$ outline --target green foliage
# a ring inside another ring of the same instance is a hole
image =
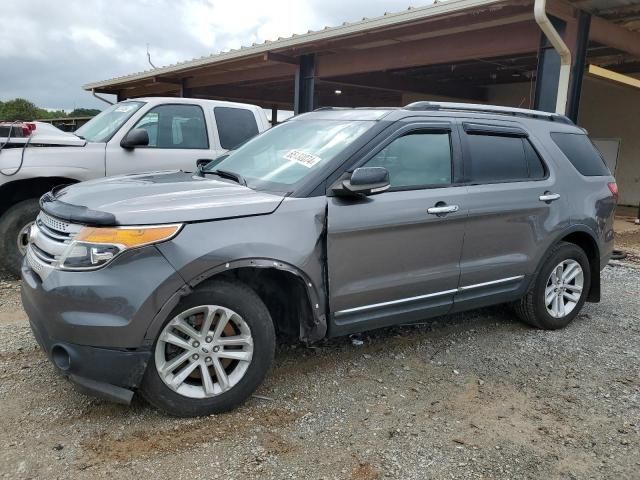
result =
[[[0,112],[0,118],[7,121],[22,120],[32,120],[36,118],[39,109],[31,102],[25,99],[18,98],[6,102],[2,104],[2,109]]]
[[[87,116],[85,117],[91,116],[91,117],[95,116],[101,112],[102,111],[98,109],[82,108],[77,108],[67,115],[69,115],[69,117],[80,117]]]
[[[50,111],[38,107],[28,100],[19,98],[0,103],[0,121],[13,121],[17,120],[30,121],[37,119],[68,118],[73,117],[79,117],[94,116],[101,112],[97,109],[81,108],[77,108],[68,114],[64,110]]]
[[[50,111],[39,108],[38,109],[37,116],[34,118],[39,119],[44,119],[61,118],[65,118],[69,115],[64,111],[62,110],[54,111]]]

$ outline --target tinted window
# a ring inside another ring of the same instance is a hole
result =
[[[177,149],[208,149],[208,143],[206,126],[202,109],[196,105],[162,105],[153,108],[140,119],[134,128],[145,129],[149,135],[149,147],[154,148]]]
[[[547,174],[544,165],[540,157],[527,138],[518,137],[478,134],[470,134],[466,136],[469,149],[470,161],[470,178],[473,183],[494,183],[544,178]]]
[[[543,163],[541,159],[538,154],[528,140],[523,138],[522,140],[524,148],[528,166],[529,178],[534,179],[543,179],[546,175],[546,171]]]
[[[582,175],[589,176],[598,176],[611,175],[600,154],[587,136],[583,134],[559,133],[551,133],[552,138],[556,144],[573,165]]]
[[[252,111],[244,109],[225,107],[214,107],[214,114],[217,125],[221,147],[225,149],[232,150],[249,139],[258,134],[258,128],[255,117]]]
[[[377,166],[384,167],[389,171],[391,187],[411,187],[441,185],[447,185],[451,183],[451,149],[449,133],[416,132],[396,139],[388,145],[367,162],[366,166]]]

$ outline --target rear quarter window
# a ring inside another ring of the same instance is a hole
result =
[[[232,150],[259,133],[257,123],[254,115],[252,111],[245,109],[229,107],[214,107],[214,114],[218,130],[221,147],[228,150]]]
[[[564,133],[552,132],[551,136],[553,140],[567,158],[578,171],[580,173],[585,176],[609,176],[610,172],[602,157],[587,135],[575,133]]]

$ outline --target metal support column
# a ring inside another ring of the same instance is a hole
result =
[[[575,47],[572,47],[574,63],[572,67],[571,81],[567,105],[567,116],[576,124],[578,120],[579,109],[583,78],[586,67],[587,54],[589,39],[589,34],[591,19],[591,15],[579,9],[577,23],[577,35]]]
[[[182,79],[180,80],[179,89],[179,96],[181,97],[188,98],[192,97],[192,89],[187,87],[186,84],[186,79]]]
[[[294,103],[294,113],[297,114],[308,112],[314,110],[316,104],[315,99],[315,56],[311,53],[300,57],[295,76]]]
[[[541,33],[541,40],[538,55],[538,63],[535,88],[534,109],[550,112],[555,112],[560,71],[560,57],[545,35]],[[560,35],[564,35],[566,27],[566,22],[556,17],[549,16],[552,23]]]

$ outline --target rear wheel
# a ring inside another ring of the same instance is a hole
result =
[[[28,243],[30,226],[34,223],[39,211],[39,203],[38,199],[29,199],[18,203],[9,208],[0,218],[0,235],[3,240],[0,244],[0,266],[10,273],[19,278],[22,263]]]
[[[563,242],[554,248],[533,280],[528,292],[521,300],[516,303],[516,312],[523,321],[535,327],[546,329],[555,329],[562,328],[569,324],[579,312],[583,305],[590,287],[591,275],[589,262],[587,256],[581,248],[574,244]]]
[[[275,347],[275,334],[273,324],[267,308],[255,292],[243,284],[218,280],[198,290],[183,300],[161,330],[155,343],[152,360],[149,364],[141,388],[142,395],[153,405],[170,414],[178,416],[198,416],[227,411],[239,405],[254,391],[264,378],[272,363]]]

